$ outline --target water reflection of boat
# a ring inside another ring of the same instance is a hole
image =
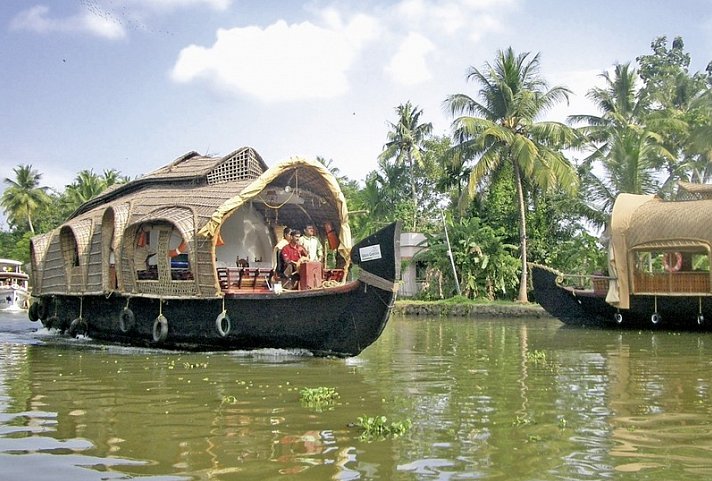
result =
[[[353,246],[344,197],[334,176],[318,162],[294,158],[268,169],[254,149],[244,147],[222,158],[205,157],[193,152],[148,175],[115,188],[86,203],[55,231],[33,238],[30,245],[36,296],[40,299],[29,312],[30,320],[42,319],[44,325],[74,334],[85,332],[92,338],[131,344],[190,349],[304,348],[320,355],[355,356],[378,338],[390,315],[400,272],[399,223],[393,224]],[[334,255],[333,265],[305,264],[298,291],[271,288],[273,247],[281,237],[283,224],[295,228],[310,224],[324,227],[322,240]],[[347,282],[351,264],[358,264],[358,279]]]
[[[10,259],[0,259],[0,310],[18,311],[27,309],[29,305],[29,289],[28,282],[29,276],[22,269],[22,263],[18,261]]]
[[[584,325],[664,326],[672,329],[707,328],[712,317],[712,287],[710,266],[712,257],[712,230],[708,221],[712,213],[712,185],[680,183],[678,198],[674,201],[664,201],[654,196],[622,194],[616,199],[609,228],[608,263],[610,276],[568,276],[540,265],[532,265],[532,282],[537,302],[551,314],[567,324]]]

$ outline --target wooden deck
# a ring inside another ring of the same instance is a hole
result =
[[[270,286],[274,271],[269,268],[246,267],[242,268],[238,267],[234,268],[220,267],[216,269],[221,290],[226,293],[231,294],[262,292],[271,292]],[[325,269],[323,275],[324,281],[331,281],[342,282],[344,277],[344,269]]]

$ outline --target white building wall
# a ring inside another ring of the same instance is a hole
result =
[[[401,234],[401,259],[408,262],[408,266],[401,270],[401,286],[398,292],[399,296],[407,297],[411,297],[415,295],[419,292],[419,288],[416,277],[416,267],[414,262],[410,262],[417,253],[427,248],[425,244],[425,235],[421,233],[413,233],[407,232]]]

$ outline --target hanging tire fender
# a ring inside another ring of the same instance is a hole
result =
[[[153,341],[157,343],[161,343],[165,341],[167,337],[168,333],[168,320],[162,313],[154,320],[152,332]]]
[[[39,319],[44,321],[47,317],[49,309],[48,301],[47,303],[44,299],[40,299],[34,304],[37,304],[37,315]]]
[[[119,315],[118,321],[120,332],[127,333],[132,330],[135,325],[135,316],[132,310],[127,307],[122,309]]]
[[[29,306],[28,313],[28,317],[31,322],[35,322],[39,320],[39,316],[38,311],[39,304],[38,302],[34,302]]]
[[[229,334],[231,330],[231,320],[225,309],[216,317],[215,324],[216,329],[218,334],[221,338],[225,338]]]
[[[58,328],[60,323],[58,316],[54,315],[50,317],[45,319],[41,319],[42,324],[49,330],[53,328]]]
[[[83,318],[79,317],[74,319],[71,323],[69,327],[68,333],[70,337],[74,338],[80,335],[86,335],[88,331],[88,324]]]

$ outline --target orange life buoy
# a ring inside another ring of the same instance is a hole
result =
[[[663,265],[666,271],[671,272],[676,272],[680,270],[682,266],[682,256],[680,252],[669,252],[664,254],[663,259]]]
[[[188,246],[186,242],[182,241],[180,245],[175,249],[171,249],[169,252],[169,256],[172,258],[177,256],[186,251]]]

